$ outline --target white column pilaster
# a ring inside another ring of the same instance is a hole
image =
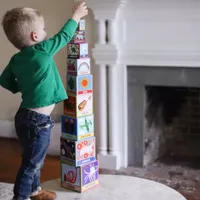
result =
[[[120,134],[118,128],[118,107],[120,106],[118,103],[118,94],[117,96],[118,91],[114,89],[117,84],[117,71],[116,66],[114,66],[110,65],[108,69],[108,87],[109,95],[108,97],[109,101],[109,105],[108,109],[109,117],[108,122],[109,120],[109,154],[114,156],[118,156],[119,150],[119,145],[118,141],[120,137],[117,135]]]
[[[118,104],[119,94],[116,88],[119,83],[117,79],[118,70],[118,58],[119,58],[117,46],[116,29],[116,21],[117,13],[121,7],[125,0],[86,0],[88,6],[92,9],[94,16],[96,28],[96,34],[94,31],[97,40],[92,51],[93,57],[96,65],[95,76],[94,82],[98,89],[95,93],[95,100],[95,115],[96,121],[95,121],[97,140],[97,154],[99,160],[100,168],[113,169],[118,169],[124,165],[121,162],[121,156],[123,149],[120,145],[122,145],[123,141],[120,141],[122,134],[118,120],[120,114],[119,110],[117,110],[120,105]],[[108,21],[108,31],[106,28],[106,21]],[[108,71],[109,77],[107,77],[107,65],[108,67]],[[108,43],[106,40],[106,35],[108,38]]]
[[[116,41],[116,34],[115,25],[115,21],[113,20],[108,20],[108,36],[109,44],[114,45]]]
[[[96,19],[97,24],[96,28],[97,26],[97,44],[105,44],[106,42],[106,29],[105,20],[101,19],[97,20]]]
[[[106,83],[107,85],[106,76],[106,65],[105,65],[102,64],[97,66],[97,72],[99,77],[98,90],[98,103],[96,113],[97,120],[99,124],[98,125],[98,130],[99,135],[98,140],[99,138],[98,144],[98,148],[97,150],[98,154],[103,156],[108,154],[108,142],[107,123],[107,88]]]

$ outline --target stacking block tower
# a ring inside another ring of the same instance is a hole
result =
[[[64,103],[64,112],[61,118],[62,121],[61,126],[61,131],[62,133],[60,142],[61,146],[61,186],[67,189],[70,189],[79,192],[83,192],[98,185],[99,169],[99,164],[96,158],[96,143],[94,135],[94,126],[93,103],[93,77],[91,74],[90,59],[88,53],[88,44],[86,40],[85,20],[83,18],[80,22],[77,30],[72,40],[68,45],[67,70],[66,83],[68,98]]]

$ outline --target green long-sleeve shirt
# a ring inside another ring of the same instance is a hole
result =
[[[22,102],[20,107],[25,108],[35,108],[47,106],[52,104],[57,103],[67,98],[66,90],[65,89],[53,58],[56,53],[62,48],[69,43],[74,35],[78,25],[77,22],[72,19],[69,19],[62,29],[53,37],[49,39],[32,46],[27,47],[22,50],[18,53],[14,55],[11,59],[9,63],[2,73],[0,77],[0,85],[13,93],[22,92]]]

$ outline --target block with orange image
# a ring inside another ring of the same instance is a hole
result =
[[[87,92],[82,92],[77,95],[70,92],[68,92],[68,100],[67,98],[64,102],[64,115],[72,117],[77,118],[85,116],[92,115],[93,113],[93,96],[92,91],[85,91]]]
[[[68,99],[64,101],[64,115],[68,116],[75,117],[75,118],[93,114],[93,76],[91,75],[73,76],[69,74],[67,76],[67,87]]]
[[[75,76],[68,74],[67,75],[67,91],[69,91],[77,95],[81,93],[87,92],[91,92],[93,89],[93,76],[89,74],[87,75]]]

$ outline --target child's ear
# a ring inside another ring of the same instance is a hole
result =
[[[38,42],[38,37],[36,32],[32,32],[31,34],[31,38],[34,42]]]

